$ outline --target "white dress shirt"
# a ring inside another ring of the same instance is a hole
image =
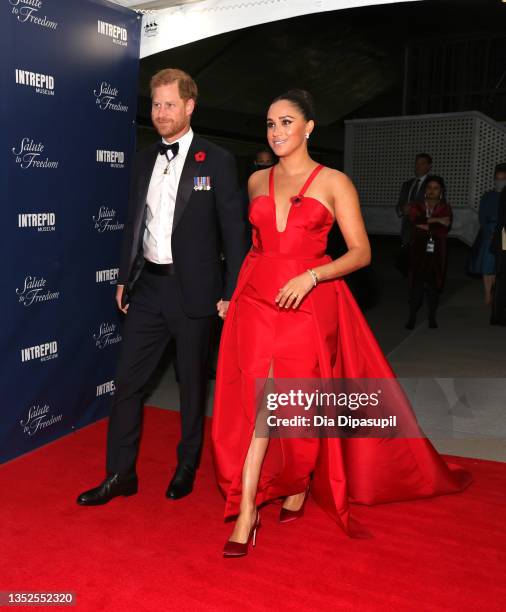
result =
[[[163,264],[173,263],[171,244],[171,238],[176,198],[181,174],[193,137],[193,132],[191,129],[178,140],[179,146],[178,154],[174,157],[171,151],[167,151],[167,155],[157,155],[150,181],[147,196],[147,205],[146,226],[143,239],[143,252],[146,259],[154,263]],[[162,140],[165,144],[169,144],[163,138]]]

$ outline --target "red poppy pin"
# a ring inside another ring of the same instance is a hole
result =
[[[197,151],[199,152],[195,153],[195,161],[200,162],[204,162],[206,158],[206,153],[203,151]]]

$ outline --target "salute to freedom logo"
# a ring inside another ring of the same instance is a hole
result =
[[[128,112],[128,107],[116,99],[119,94],[119,90],[113,87],[108,83],[103,81],[100,85],[99,88],[94,90],[94,95],[96,99],[96,104],[100,110],[107,110],[123,112]]]
[[[99,209],[97,215],[94,215],[92,218],[94,222],[94,229],[99,233],[103,233],[107,231],[118,231],[124,229],[124,224],[116,221],[116,210],[103,205]]]
[[[16,293],[18,296],[18,301],[26,307],[32,306],[34,304],[55,300],[59,299],[60,291],[52,291],[48,288],[46,279],[33,276],[26,276],[24,282],[23,288],[16,288]]]
[[[109,323],[101,323],[98,332],[93,334],[93,338],[95,341],[96,347],[101,350],[107,347],[121,342],[122,338],[120,334],[117,331],[118,326],[114,323]]]
[[[25,418],[20,420],[20,425],[26,435],[32,436],[56,423],[61,422],[63,418],[63,414],[54,415],[50,414],[50,408],[48,404],[41,406],[38,404],[32,406],[28,409],[28,413]]]
[[[56,30],[58,26],[58,23],[47,18],[47,16],[42,17],[38,14],[43,5],[42,0],[8,0],[10,5],[12,6],[12,14],[16,16],[17,20],[23,23],[29,23]]]
[[[50,160],[47,156],[44,160],[42,157],[45,147],[41,142],[35,142],[32,138],[24,137],[21,141],[18,147],[13,147],[12,152],[15,157],[15,163],[19,165],[20,168],[25,169],[35,168],[54,169],[58,168],[59,161]]]

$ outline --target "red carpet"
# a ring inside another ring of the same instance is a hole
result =
[[[374,533],[374,540],[349,540],[309,499],[303,520],[282,526],[276,522],[278,506],[266,507],[256,549],[244,559],[222,559],[221,549],[232,528],[222,522],[223,504],[215,486],[208,443],[194,494],[175,503],[163,496],[174,467],[179,414],[167,410],[147,409],[139,467],[140,489],[137,496],[115,499],[105,507],[81,508],[75,504],[76,494],[102,480],[106,422],[100,422],[19,459],[0,467],[2,501],[0,510],[1,540],[0,591],[76,591],[78,610],[166,611],[281,610],[424,610],[492,611],[505,609],[506,527],[506,464],[461,458],[455,459],[473,473],[475,483],[462,494],[408,503],[356,508],[356,516]]]

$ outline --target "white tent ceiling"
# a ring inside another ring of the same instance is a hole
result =
[[[129,8],[146,10],[143,20],[143,29],[141,41],[141,58],[202,39],[252,26],[309,14],[400,2],[412,2],[421,0],[250,0],[246,2],[237,2],[237,0],[113,0],[118,4]]]
[[[111,0],[112,2],[132,9],[151,10],[157,10],[182,5],[199,2],[202,0]]]

